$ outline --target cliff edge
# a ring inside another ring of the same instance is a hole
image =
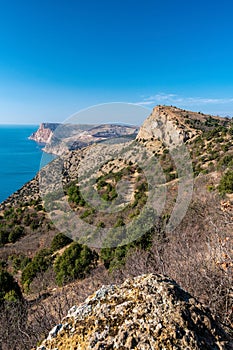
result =
[[[35,132],[30,136],[29,137],[30,140],[33,140],[39,143],[45,144],[49,143],[52,137],[54,130],[61,124],[57,123],[41,123],[37,131]]]
[[[211,315],[210,311],[178,286],[175,281],[161,275],[149,274],[126,280],[121,286],[115,285],[104,286],[91,296],[80,306],[75,306],[69,310],[67,317],[63,319],[62,323],[53,328],[48,337],[37,350],[57,349],[62,350],[69,349],[84,350],[111,349],[167,349],[189,349],[196,350],[233,349],[233,344],[229,337]]]

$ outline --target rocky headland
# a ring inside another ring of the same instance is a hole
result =
[[[53,133],[55,130],[60,124],[58,123],[41,123],[37,131],[35,132],[31,135],[29,137],[30,140],[33,140],[39,143],[44,144],[49,143],[51,140]]]
[[[63,154],[65,151],[81,149],[81,148],[86,147],[92,144],[111,139],[116,139],[122,137],[127,137],[133,139],[136,137],[140,127],[128,125],[107,124],[97,125],[68,124],[42,123],[37,131],[30,136],[29,138],[39,143],[44,143],[45,145],[43,151],[54,154],[59,155]]]

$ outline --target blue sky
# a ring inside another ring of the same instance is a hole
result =
[[[15,1],[0,0],[0,123],[38,123],[44,121],[62,121],[79,110],[97,104],[115,101],[137,103],[150,109],[157,104],[171,104],[189,109],[222,115],[233,115],[233,23],[232,19],[233,1],[152,0],[135,1],[131,0],[85,0],[53,1],[49,0]]]

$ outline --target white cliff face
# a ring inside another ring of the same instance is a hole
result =
[[[54,131],[59,124],[53,123],[55,124],[49,123],[42,123],[37,131],[30,136],[29,139],[36,141],[36,142],[46,144],[50,142]]]
[[[172,148],[179,146],[184,142],[191,139],[200,133],[198,130],[193,128],[186,123],[185,122],[185,117],[181,115],[182,111],[179,109],[174,107],[156,106],[150,116],[146,119],[139,131],[137,138],[137,140],[145,142],[148,146],[152,145],[158,147],[163,145],[167,147]],[[196,117],[196,113],[191,112],[186,118],[187,121],[193,117]]]

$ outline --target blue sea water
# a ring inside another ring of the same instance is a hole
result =
[[[28,139],[32,132],[36,131],[38,127],[37,125],[0,125],[0,203],[17,190],[34,177],[39,170],[43,152],[42,150],[42,146],[33,141]],[[49,162],[53,157],[48,154],[46,161]],[[44,157],[43,158],[43,162],[45,162]]]

